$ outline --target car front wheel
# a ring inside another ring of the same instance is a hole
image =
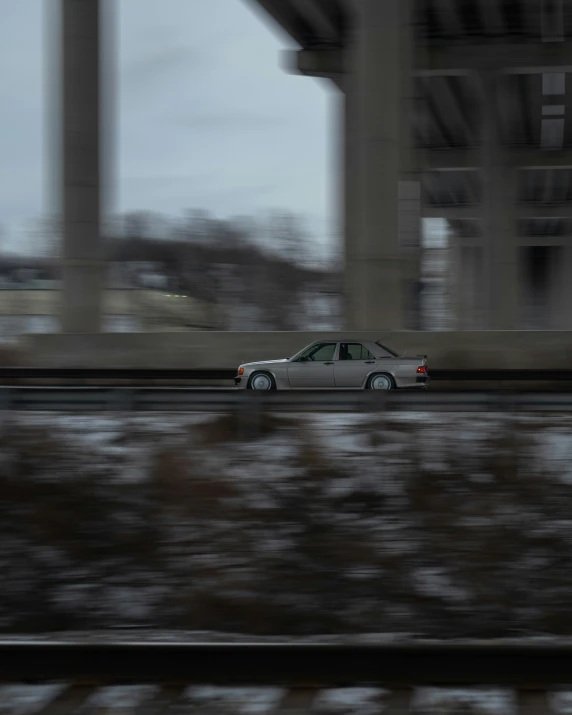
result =
[[[394,389],[394,384],[393,380],[390,375],[384,374],[375,374],[370,377],[367,385],[367,389],[378,390],[389,390]]]
[[[273,377],[267,373],[259,372],[252,375],[249,381],[248,388],[253,390],[264,391],[269,391],[275,389],[275,383]]]

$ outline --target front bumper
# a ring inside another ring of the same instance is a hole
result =
[[[234,380],[235,386],[240,386],[241,384],[242,378],[240,377],[235,377]]]

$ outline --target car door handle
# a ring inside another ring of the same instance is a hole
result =
[[[334,365],[334,362],[325,362],[324,365]]]
[[[375,361],[365,361],[365,364],[375,364]]]

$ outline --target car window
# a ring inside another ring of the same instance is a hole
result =
[[[340,343],[340,351],[339,360],[374,360],[376,359],[368,349],[361,344],[355,343]]]
[[[299,357],[307,357],[314,361],[329,361],[333,359],[336,347],[336,343],[320,343],[312,346],[303,352]]]
[[[381,344],[380,342],[376,342],[376,346],[377,344],[386,354],[381,356],[384,357],[392,357],[396,358],[399,357],[397,353],[392,350],[385,345]]]

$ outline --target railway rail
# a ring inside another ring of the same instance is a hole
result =
[[[75,713],[99,688],[117,685],[156,685],[159,691],[137,712],[158,713],[180,700],[187,687],[195,685],[280,687],[284,691],[275,712],[301,713],[310,711],[317,696],[324,689],[359,686],[378,687],[388,690],[379,711],[398,714],[410,711],[413,692],[418,686],[457,687],[481,686],[511,688],[517,692],[518,715],[544,715],[550,712],[550,693],[572,686],[572,647],[570,643],[466,642],[413,642],[387,645],[371,644],[344,645],[295,643],[206,643],[118,642],[96,643],[13,641],[0,641],[0,683],[65,684],[40,713]]]
[[[100,412],[116,411],[135,412],[176,412],[181,411],[222,413],[231,412],[247,413],[266,412],[381,412],[387,411],[464,412],[554,411],[558,412],[572,410],[572,392],[530,392],[508,391],[475,392],[375,391],[342,390],[338,391],[315,390],[272,392],[249,392],[232,389],[212,389],[153,387],[0,387],[0,411],[57,411]]]

